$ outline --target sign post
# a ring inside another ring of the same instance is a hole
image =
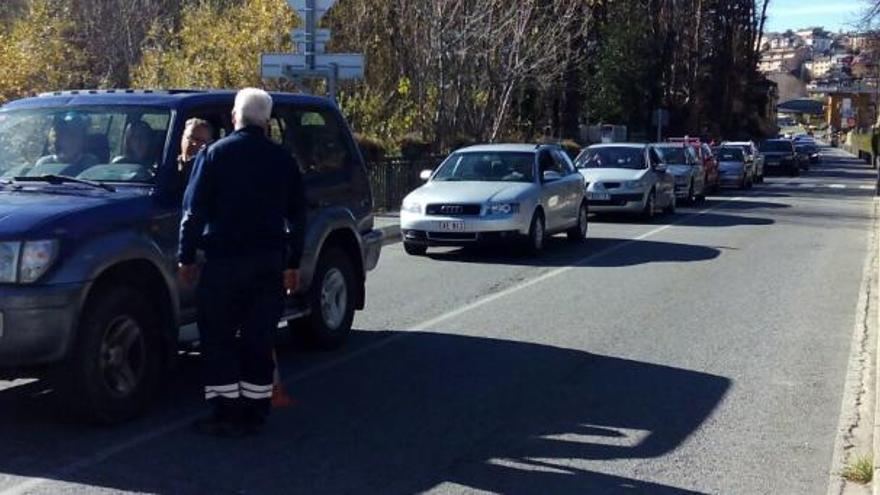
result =
[[[656,126],[657,130],[657,142],[662,142],[662,131],[663,127],[669,125],[669,113],[667,109],[662,108],[658,108],[653,111],[652,118],[652,123]]]
[[[265,79],[289,79],[293,80],[320,79],[327,81],[328,96],[335,100],[340,79],[359,79],[364,77],[364,54],[326,54],[325,49],[332,36],[330,29],[318,29],[317,25],[320,20],[334,4],[337,0],[287,0],[289,4],[305,22],[305,29],[294,29],[291,33],[292,40],[297,48],[297,53],[261,53],[261,76]]]

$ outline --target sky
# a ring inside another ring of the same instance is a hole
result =
[[[859,17],[859,12],[865,8],[865,0],[770,0],[767,23],[765,31],[770,32],[776,32],[807,27],[820,26],[830,31],[836,32],[840,29],[847,31],[851,30]]]

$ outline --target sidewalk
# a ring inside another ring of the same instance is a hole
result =
[[[400,242],[401,238],[399,223],[399,212],[387,212],[374,215],[374,225],[376,229],[382,231],[383,235],[383,245],[387,245]]]

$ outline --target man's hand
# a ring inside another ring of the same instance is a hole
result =
[[[199,269],[198,265],[194,263],[189,265],[179,265],[179,276],[183,284],[188,287],[192,287],[196,282],[198,278],[199,274]]]
[[[288,295],[292,294],[298,289],[300,280],[299,277],[299,271],[295,269],[288,269],[283,272],[284,286]]]

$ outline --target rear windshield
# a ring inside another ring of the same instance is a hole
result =
[[[716,155],[719,161],[744,161],[744,150],[740,147],[722,147],[717,150]]]
[[[534,174],[535,154],[522,152],[456,152],[451,155],[443,162],[432,180],[437,181],[470,181],[493,182],[526,182],[530,183],[534,181]]]
[[[576,166],[581,169],[592,168],[616,168],[633,169],[637,170],[646,168],[644,157],[644,152],[643,148],[627,147],[603,146],[605,147],[588,148],[579,155],[576,160]]]
[[[152,182],[165,148],[170,118],[170,110],[134,106],[73,107],[11,110],[0,112],[0,176],[6,178],[57,175],[105,182]]]
[[[684,147],[680,147],[658,146],[656,149],[664,163],[671,164],[688,164],[686,149]]]
[[[765,141],[760,144],[759,149],[760,151],[769,152],[782,152],[789,151],[789,152],[793,150],[793,145],[790,141],[778,140],[773,140],[771,141]]]

